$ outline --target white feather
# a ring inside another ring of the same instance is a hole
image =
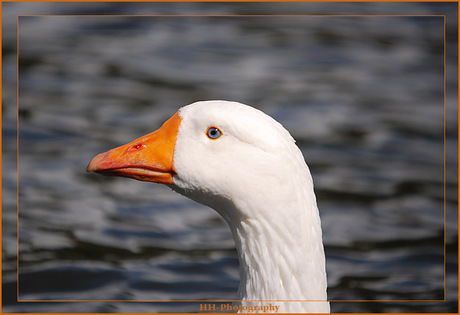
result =
[[[178,132],[174,154],[174,165],[177,173],[174,177],[173,189],[190,198],[215,209],[228,223],[233,234],[239,256],[241,277],[238,295],[244,305],[266,305],[270,303],[281,306],[278,312],[330,312],[326,293],[327,285],[321,227],[311,175],[301,152],[287,130],[272,118],[257,109],[236,102],[218,101],[204,101],[185,106],[179,112],[181,122]],[[215,140],[208,139],[206,132],[211,125],[222,130],[222,136]]]

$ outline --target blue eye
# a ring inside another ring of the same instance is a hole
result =
[[[215,127],[209,127],[207,130],[207,135],[209,139],[215,140],[222,136],[222,132],[217,128]]]

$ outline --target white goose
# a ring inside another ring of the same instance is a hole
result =
[[[202,101],[183,107],[156,131],[127,144],[96,156],[89,163],[87,170],[107,175],[125,176],[139,180],[166,184],[184,196],[215,209],[228,222],[235,241],[240,263],[240,280],[238,298],[244,306],[262,306],[271,304],[279,306],[278,312],[309,312],[326,313],[330,311],[326,293],[327,286],[324,253],[320,220],[311,176],[302,154],[287,130],[279,123],[259,110],[237,102],[219,101]]]

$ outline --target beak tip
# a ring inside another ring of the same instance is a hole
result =
[[[90,165],[89,163],[86,169],[86,172],[92,172],[93,170],[93,169]]]
[[[86,172],[94,172],[100,170],[101,166],[100,163],[104,158],[105,154],[103,153],[94,157],[89,163],[86,169]]]
[[[86,169],[86,172],[92,172],[96,170],[95,165],[94,167],[94,163],[91,162],[94,160],[91,160],[88,165]]]

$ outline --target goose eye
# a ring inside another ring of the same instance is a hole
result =
[[[206,133],[209,139],[215,140],[221,137],[222,133],[218,128],[214,127],[210,127],[207,129],[207,133]]]

